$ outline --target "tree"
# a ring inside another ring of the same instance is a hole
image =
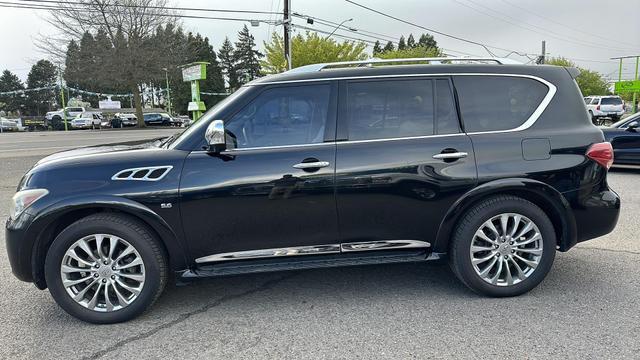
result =
[[[417,45],[415,40],[412,34],[411,33],[407,39],[407,47],[412,48],[416,46]]]
[[[401,36],[398,43],[398,50],[403,50],[407,48],[404,36]]]
[[[0,95],[0,110],[7,112],[21,111],[24,102],[22,93],[15,93],[17,94]],[[17,76],[8,70],[4,70],[0,78],[0,92],[6,92],[20,90],[24,90],[24,85]]]
[[[319,36],[317,32],[307,32],[304,34],[299,34],[292,38],[292,52],[293,68],[305,65],[320,63],[343,61],[364,60],[369,56],[365,53],[366,44],[346,41],[339,43],[333,39]],[[265,73],[271,74],[286,71],[287,68],[283,50],[284,46],[283,38],[277,33],[273,33],[270,43],[264,43],[266,56],[265,60],[261,61],[262,68]]]
[[[384,52],[386,52],[395,50],[395,48],[393,42],[390,41],[384,46],[383,51]]]
[[[117,64],[117,67],[112,67],[108,70],[104,68],[99,70],[111,75],[111,79],[125,82],[134,99],[137,118],[142,119],[142,102],[140,90],[144,83],[156,76],[157,67],[149,65],[163,56],[154,45],[152,38],[158,26],[177,21],[166,8],[166,0],[99,0],[101,1],[85,0],[73,1],[63,0],[56,2],[56,7],[49,10],[49,16],[46,20],[58,32],[42,38],[39,44],[40,48],[59,58],[63,58],[68,39],[80,40],[81,63],[87,67],[80,66],[81,71],[88,69],[95,70],[99,60],[95,59],[92,69],[90,59],[82,55],[92,55],[83,51],[82,39],[86,37],[86,43],[90,42],[86,33],[100,35],[101,30],[113,48],[119,40],[121,58],[108,64]],[[97,84],[98,77],[90,76],[86,81]],[[138,121],[139,126],[144,127],[144,122]]]
[[[419,39],[417,45],[426,48],[435,48],[437,47],[437,43],[433,36],[429,34],[422,34]]]
[[[417,46],[413,48],[406,48],[403,50],[397,50],[385,51],[378,56],[383,59],[404,58],[414,58],[435,57],[439,57],[444,55],[440,49],[431,47],[427,48],[421,46]]]
[[[265,56],[254,48],[256,47],[254,36],[250,34],[248,27],[245,24],[243,28],[238,34],[238,40],[235,44],[236,48],[233,54],[235,60],[237,73],[240,85],[244,84],[261,76],[260,71],[260,64],[259,60]]]
[[[40,60],[35,64],[33,65],[28,75],[27,82],[27,88],[33,89],[34,88],[47,87],[56,84],[57,74],[57,70],[54,64],[47,60]],[[38,91],[30,92],[26,99],[26,110],[32,115],[43,115],[52,108],[52,107],[56,102],[56,89],[47,89]]]
[[[233,91],[238,88],[240,84],[238,78],[234,54],[234,49],[232,43],[226,36],[225,39],[220,49],[219,48],[218,56],[220,60],[220,66],[223,74],[226,78],[227,83],[229,91]]]
[[[383,51],[383,50],[379,41],[377,39],[373,47],[373,52],[372,52],[374,57],[376,56]]]
[[[578,67],[574,62],[562,57],[552,58],[546,61],[546,64],[567,67],[574,67],[580,69],[580,74],[576,77],[576,81],[581,91],[584,96],[599,95],[606,95],[610,94],[609,88],[607,82],[599,73],[583,68]]]

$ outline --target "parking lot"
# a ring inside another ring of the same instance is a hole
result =
[[[530,358],[637,358],[640,351],[640,242],[638,235],[640,220],[640,170],[619,170],[610,172],[610,186],[621,194],[623,210],[616,230],[607,236],[581,244],[567,253],[559,253],[551,273],[541,285],[528,294],[516,298],[494,299],[477,296],[457,281],[445,262],[387,265],[236,276],[209,280],[182,287],[170,285],[151,311],[128,323],[104,326],[89,325],[73,318],[59,308],[48,293],[13,278],[5,253],[4,232],[0,234],[0,358],[263,358],[480,358],[503,357]],[[37,161],[47,154],[73,147],[167,136],[177,129],[152,130],[80,131],[65,133],[21,133],[0,135],[0,221],[6,220],[9,201],[21,176]]]

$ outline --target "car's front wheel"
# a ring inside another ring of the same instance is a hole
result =
[[[480,202],[465,214],[459,223],[453,237],[449,259],[452,270],[463,283],[476,292],[483,295],[499,297],[520,295],[536,287],[546,276],[550,270],[555,257],[556,245],[556,237],[553,225],[545,213],[536,205],[524,199],[513,196],[496,196]]]
[[[129,320],[141,314],[159,297],[165,285],[167,277],[167,262],[165,254],[158,241],[147,227],[135,219],[124,215],[114,214],[95,214],[77,221],[62,231],[55,239],[48,251],[45,263],[45,276],[49,290],[55,300],[66,312],[84,321],[95,323],[115,323]]]

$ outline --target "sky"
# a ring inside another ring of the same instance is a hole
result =
[[[619,56],[640,55],[640,0],[616,0],[602,1],[578,0],[353,0],[361,4],[410,22],[444,33],[507,50],[489,49],[497,56],[505,56],[511,51],[532,54],[540,54],[542,40],[546,40],[547,56],[563,56],[586,68],[597,71],[611,79],[617,79],[618,62],[609,58]],[[54,30],[43,20],[47,15],[47,10],[20,9],[0,7],[0,70],[9,69],[25,81],[32,64],[45,56],[34,44],[34,40],[45,34],[50,34]],[[341,31],[337,33],[370,40],[362,31],[367,31],[398,39],[400,35],[417,34],[428,31],[374,13],[343,0],[291,0],[291,11],[338,23],[351,18],[345,25],[360,30],[352,33]],[[239,0],[229,1],[207,0],[169,0],[170,6],[282,12],[284,0]],[[198,32],[209,38],[216,51],[227,35],[233,42],[244,22],[203,19],[181,19],[183,28],[188,31]],[[480,46],[441,35],[432,33],[439,45],[449,54],[472,54],[476,56],[491,56]],[[262,23],[257,27],[250,27],[260,50],[272,31],[282,33],[283,27]],[[273,15],[184,12],[184,14],[270,20],[279,20],[281,15]],[[633,58],[623,61],[623,79],[633,79],[635,69]],[[331,32],[333,28],[316,23],[309,26],[304,19],[294,18],[294,24]],[[511,58],[528,63],[529,58],[510,53]]]

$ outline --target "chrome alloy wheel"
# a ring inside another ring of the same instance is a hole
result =
[[[109,234],[94,234],[84,237],[75,242],[66,252],[62,260],[60,271],[63,285],[70,297],[79,304],[88,309],[99,312],[111,312],[124,308],[136,300],[142,290],[145,280],[145,266],[139,253],[132,245],[123,239]]]
[[[475,271],[485,282],[499,286],[508,286],[516,284],[531,276],[539,264],[543,253],[543,240],[539,229],[535,223],[525,216],[515,213],[504,213],[495,216],[483,223],[474,235],[471,243],[470,252],[471,261]]]

